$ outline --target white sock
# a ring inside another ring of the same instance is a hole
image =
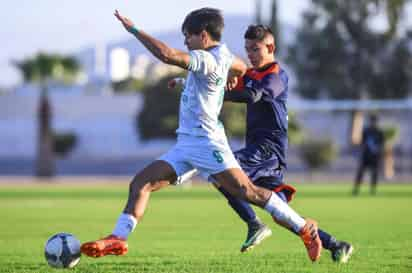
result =
[[[290,206],[281,199],[273,192],[271,196],[264,208],[267,211],[277,220],[287,223],[294,231],[298,233],[304,226],[306,222],[303,218],[296,213]]]
[[[116,225],[112,233],[114,235],[122,238],[127,240],[127,239],[129,235],[135,228],[137,223],[137,219],[133,216],[129,214],[123,213],[119,216]]]

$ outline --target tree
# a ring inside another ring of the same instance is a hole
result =
[[[276,54],[279,54],[281,46],[280,37],[280,26],[278,18],[278,9],[277,0],[272,0],[271,8],[271,12],[269,22],[265,22],[262,18],[262,1],[260,0],[255,0],[255,23],[258,24],[262,24],[270,26],[275,38],[277,50],[276,49]]]
[[[131,77],[129,77],[125,79],[120,81],[114,82],[111,83],[112,88],[115,93],[137,92],[140,92],[145,86],[145,81],[140,79],[136,79]]]
[[[308,169],[311,177],[314,170],[330,165],[336,158],[337,156],[337,148],[333,141],[329,139],[316,137],[316,138],[312,137],[308,137],[300,144],[300,154],[301,158]]]
[[[225,102],[222,108],[220,119],[224,125],[225,131],[228,137],[234,137],[240,139],[244,138],[246,129],[246,104],[242,103]]]
[[[180,91],[176,90],[168,90],[167,85],[168,81],[178,76],[184,76],[182,75],[171,75],[163,78],[152,85],[146,86],[142,91],[144,98],[143,110],[137,115],[137,130],[143,140],[146,140],[154,138],[174,138],[178,123],[179,101],[180,95]]]
[[[298,31],[296,42],[289,50],[289,56],[288,60],[293,67],[298,77],[297,91],[304,97],[313,99],[325,96],[336,99],[351,99],[372,98],[376,99],[397,98],[403,98],[408,95],[412,77],[412,54],[408,47],[412,40],[412,36],[401,32],[400,24],[407,0],[312,0],[313,8],[305,13],[302,26]],[[370,21],[379,16],[386,19],[388,26],[386,30],[378,31]]]
[[[54,152],[53,148],[54,144],[53,133],[51,126],[52,112],[48,96],[47,85],[50,80],[61,81],[59,82],[70,83],[74,81],[79,70],[79,66],[77,62],[74,58],[67,56],[62,56],[55,54],[50,54],[40,53],[35,56],[24,60],[15,62],[15,65],[21,73],[25,82],[38,83],[40,86],[41,92],[37,116],[38,120],[38,141],[36,163],[36,176],[49,177],[53,176],[55,171],[54,156]]]
[[[261,12],[262,2],[261,0],[255,0],[255,20],[256,24],[262,24],[262,16]]]
[[[305,133],[301,125],[298,120],[295,112],[289,112],[288,115],[288,141],[290,145],[299,145],[303,142]]]
[[[270,20],[270,24],[269,24],[274,35],[276,43],[276,54],[279,55],[281,49],[281,45],[280,28],[278,17],[278,13],[277,0],[272,0],[271,15]]]

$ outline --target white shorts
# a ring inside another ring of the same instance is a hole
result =
[[[212,140],[206,137],[197,137],[179,134],[176,145],[170,150],[159,158],[157,159],[165,161],[173,167],[178,177],[176,184],[180,184],[184,178],[182,176],[196,169],[201,176],[208,181],[210,175],[216,174],[231,168],[240,168],[240,167],[229,146],[225,137],[218,140]]]

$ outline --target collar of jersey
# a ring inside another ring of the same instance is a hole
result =
[[[262,79],[267,75],[272,73],[277,74],[278,74],[280,70],[280,67],[277,62],[274,62],[274,63],[264,70],[263,71],[259,71],[253,68],[247,70],[246,75],[252,79],[256,80],[260,80]]]

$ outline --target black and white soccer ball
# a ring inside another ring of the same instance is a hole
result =
[[[80,242],[74,235],[67,233],[58,233],[49,238],[45,246],[45,257],[49,265],[56,268],[72,268],[77,265],[80,260],[81,253],[80,250]]]

